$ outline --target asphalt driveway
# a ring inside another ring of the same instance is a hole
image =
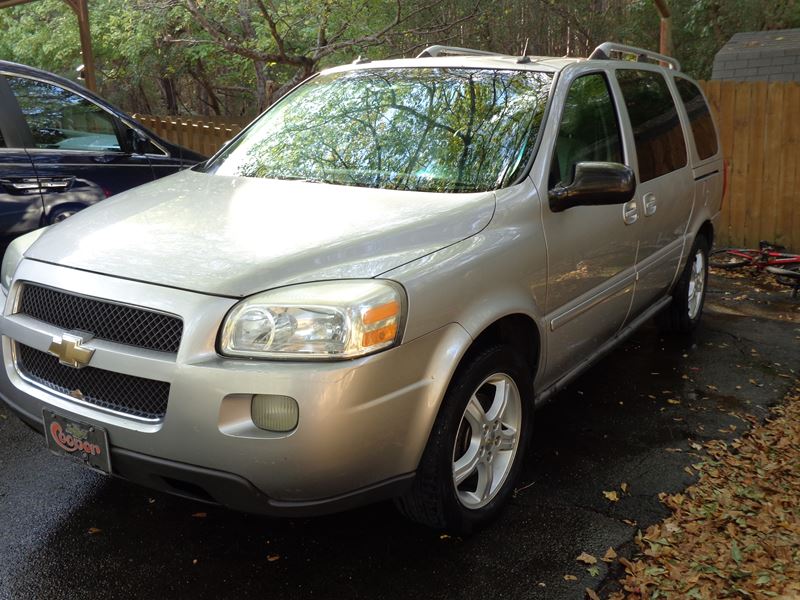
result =
[[[600,588],[607,571],[602,561],[596,574],[574,559],[583,551],[600,557],[611,546],[623,552],[638,530],[666,516],[657,494],[681,490],[694,479],[690,464],[697,461],[694,445],[708,439],[737,437],[747,424],[735,415],[746,412],[761,417],[788,389],[800,363],[800,302],[783,293],[753,292],[750,281],[714,279],[703,325],[691,343],[663,338],[649,325],[536,413],[535,440],[515,499],[499,521],[468,540],[441,535],[405,522],[388,503],[319,519],[271,520],[166,496],[95,474],[49,454],[41,438],[0,407],[0,599],[87,598],[495,598],[583,598],[585,587]]]

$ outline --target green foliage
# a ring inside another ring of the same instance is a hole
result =
[[[447,43],[520,54],[527,43],[529,54],[584,56],[602,41],[611,40],[656,49],[659,43],[659,18],[652,0],[400,0],[401,18],[397,21],[397,0],[90,0],[90,13],[100,92],[129,111],[251,117],[312,72],[365,54],[373,58],[415,54],[428,43]],[[800,3],[795,0],[668,0],[673,14],[673,38],[675,53],[687,72],[699,78],[708,78],[715,53],[737,31],[800,27]],[[73,77],[81,59],[76,18],[64,0],[40,0],[0,11],[0,58],[21,62]]]

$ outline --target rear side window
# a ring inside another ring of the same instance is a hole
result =
[[[572,181],[575,165],[580,162],[589,161],[623,162],[623,154],[619,123],[606,78],[603,74],[597,73],[579,77],[572,83],[567,96],[551,165],[549,186]]]
[[[74,150],[98,152],[121,152],[113,116],[87,99],[53,84],[28,78],[8,76],[7,80],[16,98],[29,127],[36,147],[46,149]]]
[[[674,101],[663,75],[657,72],[638,70],[617,70],[617,76],[632,125],[639,167],[639,178],[642,183],[686,166],[687,162],[686,144]]]
[[[697,153],[700,159],[707,159],[717,154],[718,148],[717,134],[709,108],[699,88],[688,80],[681,78],[675,78],[676,84],[690,121]]]

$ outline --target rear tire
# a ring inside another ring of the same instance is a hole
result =
[[[708,258],[709,244],[705,237],[701,236],[696,238],[691,250],[687,263],[672,293],[672,302],[659,316],[659,324],[662,330],[673,333],[688,334],[696,328],[701,318],[706,294],[708,274]]]
[[[791,265],[770,266],[765,269],[771,273],[779,284],[793,288],[792,296],[796,298],[800,289],[800,264],[789,264]]]
[[[512,494],[530,436],[533,405],[532,375],[527,364],[520,355],[508,346],[497,345],[489,347],[466,360],[459,368],[447,391],[418,468],[412,488],[395,503],[407,518],[433,528],[465,535],[494,518]]]
[[[49,216],[48,220],[50,225],[56,224],[67,219],[83,209],[79,207],[64,207],[54,209]]]

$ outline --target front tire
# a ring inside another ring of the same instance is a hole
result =
[[[532,410],[532,377],[529,367],[520,355],[508,346],[498,345],[487,348],[468,359],[459,368],[446,394],[422,458],[411,490],[395,502],[401,512],[410,519],[428,526],[459,534],[467,534],[492,519],[500,510],[512,493],[530,435]]]
[[[708,264],[709,244],[705,237],[700,236],[695,240],[685,268],[672,293],[672,303],[659,315],[661,328],[672,333],[688,334],[696,328],[701,318],[705,300],[708,276]]]

